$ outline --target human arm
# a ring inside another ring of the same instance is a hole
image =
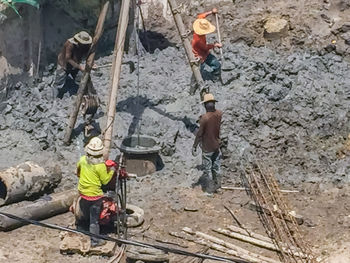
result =
[[[106,185],[112,178],[114,174],[114,169],[110,169],[110,171],[107,170],[107,166],[103,163],[102,163],[95,166],[100,178],[102,185]]]
[[[200,124],[200,126],[196,134],[195,140],[193,146],[194,149],[196,149],[198,145],[202,140],[203,135],[206,123],[204,119],[203,118],[202,116],[199,122]]]
[[[74,62],[73,55],[73,51],[74,45],[72,43],[68,43],[66,47],[65,57],[68,64],[69,63],[74,68],[76,68],[80,70],[80,71],[84,71],[85,69],[86,68],[82,65],[81,65],[75,61]]]
[[[198,15],[197,18],[202,19],[203,19],[210,15],[218,13],[218,12],[217,8],[213,8],[211,11],[205,12]]]

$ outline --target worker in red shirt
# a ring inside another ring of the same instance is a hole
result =
[[[212,49],[215,47],[222,48],[222,43],[207,44],[206,39],[206,35],[212,33],[216,30],[216,27],[209,22],[206,18],[209,15],[213,14],[217,14],[218,10],[214,7],[211,11],[199,14],[197,18],[193,24],[194,34],[193,32],[192,48],[194,55],[200,59],[200,70],[203,80],[210,80],[215,81],[220,80],[221,65],[215,56],[210,53],[210,49]],[[209,70],[204,69],[207,65],[211,69]]]

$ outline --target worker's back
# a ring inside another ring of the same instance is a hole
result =
[[[107,168],[103,161],[96,164],[92,164],[88,162],[87,156],[83,155],[80,159],[77,165],[80,171],[78,190],[79,190],[80,194],[87,196],[102,196],[103,192],[101,186],[108,183],[113,175],[113,171],[107,172]]]
[[[206,114],[202,115],[200,121],[200,125],[203,126],[202,143],[202,150],[205,152],[214,152],[218,150],[220,146],[220,131],[222,115],[222,111],[218,110],[216,110],[212,112],[207,112]]]

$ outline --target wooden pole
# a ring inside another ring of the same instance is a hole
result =
[[[247,250],[218,238],[198,231],[194,231],[191,229],[186,227],[181,230],[189,234],[194,235],[197,237],[225,247],[229,249],[235,250],[237,252],[241,255],[245,255],[243,259],[249,260],[252,262],[256,262],[275,263],[279,263],[279,261],[274,260],[270,258],[265,257],[258,254],[253,253]]]
[[[90,72],[92,68],[94,63],[94,59],[98,41],[103,33],[103,27],[106,17],[109,5],[109,2],[106,2],[100,14],[95,31],[95,33],[88,55],[86,62],[85,70],[82,77],[77,94],[76,100],[71,111],[70,116],[66,130],[64,138],[64,142],[67,146],[70,142],[72,132],[74,128],[82,100],[83,96],[87,89],[87,85],[90,77]]]
[[[250,236],[245,235],[247,234],[236,233],[238,232],[232,232],[228,230],[219,228],[217,229],[212,229],[213,231],[224,235],[235,239],[255,245],[260,247],[279,252],[281,251],[273,242],[272,244],[272,240],[268,241],[266,241]],[[295,247],[291,248],[291,250],[287,249],[287,247],[283,247],[283,251],[288,254],[292,254],[297,257],[306,258],[306,255],[301,252],[298,252],[298,249],[294,248]]]
[[[109,96],[108,110],[106,126],[104,136],[104,143],[105,149],[104,156],[107,160],[109,155],[110,150],[112,137],[113,133],[113,127],[116,109],[117,95],[118,88],[121,69],[122,61],[124,50],[125,39],[127,26],[128,25],[129,15],[130,0],[123,0],[122,3],[119,18],[115,44],[113,57],[114,56],[112,67],[112,83]]]
[[[216,12],[215,16],[216,20],[217,32],[218,41],[221,45],[222,44],[221,39],[220,29],[219,22],[218,14]],[[223,61],[223,53],[222,48],[220,48],[220,52],[221,62]]]
[[[198,64],[199,63],[196,59],[192,51],[192,46],[188,38],[188,36],[191,32],[190,30],[186,30],[185,26],[182,19],[177,5],[176,0],[168,0],[169,5],[171,10],[178,30],[184,47],[186,52],[187,57],[195,78],[197,83],[201,89],[203,86],[203,79],[200,72]]]

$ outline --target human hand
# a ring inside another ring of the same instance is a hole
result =
[[[92,70],[94,70],[98,69],[98,66],[94,63],[92,67]]]
[[[222,48],[223,44],[222,46],[222,43],[216,43],[215,42],[214,47]]]
[[[212,11],[213,14],[217,14],[218,13],[218,9],[217,8],[213,8]]]
[[[84,72],[85,70],[85,65],[80,65],[79,68],[80,71]]]

